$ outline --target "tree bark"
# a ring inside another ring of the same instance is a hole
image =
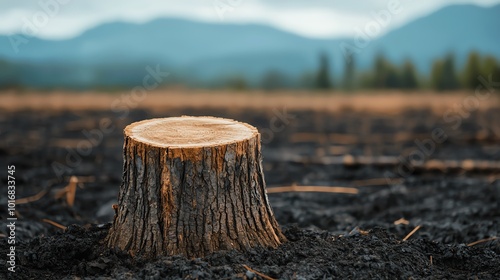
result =
[[[182,254],[188,257],[200,257],[215,251],[232,249],[243,250],[257,246],[276,247],[286,240],[275,219],[267,197],[263,172],[261,162],[260,135],[254,127],[231,120],[207,117],[180,117],[148,120],[131,124],[125,128],[123,181],[119,193],[118,206],[112,227],[106,239],[107,246],[148,258],[161,256]]]

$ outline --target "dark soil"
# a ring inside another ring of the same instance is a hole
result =
[[[281,120],[275,112],[179,109],[161,113],[134,109],[123,119],[111,112],[99,111],[58,112],[28,111],[0,112],[0,165],[6,169],[0,179],[7,186],[7,165],[16,164],[17,198],[25,198],[47,189],[47,194],[35,201],[17,205],[16,240],[16,273],[8,273],[5,261],[0,262],[1,279],[4,274],[13,279],[67,279],[104,277],[114,279],[260,279],[258,272],[277,279],[497,279],[500,274],[500,247],[498,238],[470,246],[472,242],[498,236],[500,228],[500,170],[494,167],[500,160],[500,110],[496,108],[462,117],[459,127],[447,123],[443,116],[426,109],[408,110],[395,116],[363,112],[289,112],[293,117]],[[307,193],[271,193],[269,197],[277,219],[289,241],[276,249],[256,248],[247,252],[219,252],[200,259],[187,259],[181,256],[166,257],[153,261],[144,260],[105,248],[102,243],[113,217],[111,205],[115,203],[121,181],[122,163],[123,127],[131,122],[154,117],[184,115],[210,115],[233,118],[250,123],[266,133],[263,146],[265,175],[268,187],[287,185],[353,186],[359,189],[359,194]],[[446,168],[411,168],[411,172],[397,172],[403,164],[348,164],[342,160],[345,155],[379,158],[386,156],[406,158],[419,147],[414,142],[430,139],[434,128],[442,128],[449,137],[426,156],[425,160],[433,159],[450,163]],[[107,117],[114,127],[82,154],[77,152],[77,146]],[[56,193],[66,186],[72,174],[83,180],[83,188],[77,188],[75,204],[70,207],[64,197],[56,199]],[[6,190],[0,196],[0,234],[7,235]],[[7,238],[1,238],[2,259],[6,258]],[[53,221],[68,227],[64,231],[41,220]],[[389,177],[386,183],[369,183],[368,179],[379,179]],[[420,229],[405,241],[404,237],[419,224]],[[62,174],[54,171],[54,166],[65,166]],[[394,224],[400,218],[406,219],[410,224]],[[481,162],[494,163],[493,167],[483,168]],[[463,164],[452,166],[451,161]]]

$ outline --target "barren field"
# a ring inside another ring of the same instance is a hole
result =
[[[7,110],[32,109],[55,110],[110,110],[117,113],[121,112],[123,108],[140,108],[154,111],[173,108],[190,108],[265,109],[286,108],[292,110],[319,110],[323,111],[356,110],[365,110],[388,113],[397,113],[408,108],[425,108],[437,111],[467,105],[471,102],[471,98],[480,101],[471,106],[484,109],[496,106],[499,102],[499,97],[491,94],[485,90],[478,93],[464,91],[460,92],[447,92],[439,94],[431,91],[388,91],[380,92],[374,91],[350,93],[346,92],[336,92],[274,91],[269,92],[257,91],[225,91],[191,90],[180,88],[142,92],[133,90],[105,94],[98,92],[73,92],[69,96],[67,92],[55,91],[43,93],[32,91],[6,91],[0,93],[0,108]]]
[[[500,233],[500,103],[498,97],[479,95],[466,92],[440,95],[422,92],[406,93],[317,94],[274,92],[267,95],[261,92],[244,93],[171,90],[138,96],[128,92],[105,95],[94,93],[22,93],[6,92],[0,94],[0,165],[5,169],[0,181],[7,186],[7,165],[16,165],[16,272],[8,276],[13,279],[67,279],[108,277],[112,279],[447,279],[496,279],[500,273],[500,246],[497,237]],[[144,119],[180,115],[206,115],[236,119],[256,126],[262,134],[264,167],[270,203],[288,241],[277,249],[257,248],[248,252],[222,251],[199,259],[187,259],[181,256],[164,257],[154,261],[148,261],[106,248],[101,244],[113,219],[113,210],[122,178],[123,128],[130,123]],[[7,249],[7,198],[3,193],[0,197],[1,236],[0,246]],[[6,263],[1,261],[0,271],[7,272]]]

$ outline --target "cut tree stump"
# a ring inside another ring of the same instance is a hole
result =
[[[260,136],[257,129],[247,124],[232,120],[210,117],[184,117],[154,119],[133,123],[125,128],[123,181],[120,190],[114,221],[106,239],[108,247],[120,249],[134,255],[140,255],[147,258],[180,254],[190,257],[200,257],[219,250],[244,250],[255,246],[276,247],[286,240],[275,219],[267,197],[263,172],[261,163]]]

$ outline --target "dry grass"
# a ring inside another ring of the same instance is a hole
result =
[[[272,109],[285,107],[290,110],[295,109],[299,110],[304,109],[333,111],[345,109],[378,111],[391,114],[395,114],[407,108],[427,107],[436,110],[453,107],[463,102],[467,96],[473,95],[473,92],[459,92],[440,94],[429,91],[407,92],[394,91],[374,92],[368,91],[349,94],[338,92],[301,92],[281,91],[271,92],[255,91],[239,92],[219,90],[215,91],[179,89],[163,89],[149,92],[145,99],[138,102],[134,101],[132,94],[128,91],[110,94],[99,92],[88,92],[76,93],[56,91],[50,93],[5,91],[0,93],[0,108],[4,110],[34,109],[53,110],[62,110],[94,109],[111,110],[114,104],[127,104],[128,109],[141,108],[146,108],[154,110],[162,110],[166,108],[187,107],[200,108],[204,107],[215,108],[229,108]],[[480,102],[480,108],[488,108],[492,106],[497,106],[498,102],[487,101]]]
[[[393,222],[395,226],[396,225],[401,225],[399,224],[409,225],[410,222],[407,220],[403,218],[401,218]]]
[[[246,265],[242,265],[245,269],[259,276],[264,279],[269,280],[275,280],[275,279],[264,274],[254,270],[248,266]]]
[[[358,194],[359,190],[355,188],[347,187],[325,186],[301,186],[291,185],[293,186],[270,187],[266,189],[268,194],[274,193],[293,192],[316,192],[331,193],[354,194]]]
[[[76,193],[76,189],[79,182],[78,178],[75,176],[71,176],[68,185],[62,189],[57,192],[55,196],[56,199],[62,198],[64,195],[66,198],[66,202],[71,208],[74,204]]]
[[[466,245],[470,247],[472,246],[476,246],[475,245],[491,241],[496,240],[497,240],[497,237],[491,237],[489,238],[482,239],[468,244]]]
[[[21,205],[19,204],[24,204],[36,201],[42,198],[48,191],[49,190],[43,190],[38,193],[32,196],[24,198],[16,199],[16,204]]]
[[[421,228],[421,225],[416,226],[409,234],[408,234],[404,237],[402,241],[406,241],[407,240],[416,232]]]
[[[51,220],[47,219],[42,219],[42,221],[51,225],[60,229],[65,230],[67,229],[67,227],[60,224]]]

